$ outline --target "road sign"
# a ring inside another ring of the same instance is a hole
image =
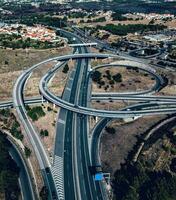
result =
[[[96,173],[95,176],[95,181],[100,181],[104,180],[104,178],[103,173]]]

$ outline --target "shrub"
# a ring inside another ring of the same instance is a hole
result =
[[[102,76],[101,72],[97,71],[94,71],[92,74],[92,80],[95,82],[97,82],[101,80],[101,74]]]
[[[113,80],[116,82],[122,82],[122,75],[119,73],[117,73],[117,74],[113,76]]]
[[[5,117],[9,117],[10,115],[10,109],[2,109],[1,111],[0,109],[0,114],[4,116]]]
[[[52,108],[48,106],[47,109],[47,111],[52,111]]]
[[[47,130],[45,130],[41,129],[40,134],[42,137],[48,136],[49,134]]]
[[[62,72],[66,74],[67,74],[67,73],[69,70],[69,66],[66,64],[63,69]]]
[[[108,133],[113,134],[115,134],[116,130],[115,132],[115,128],[106,126],[105,129]]]
[[[45,186],[43,186],[40,192],[40,194],[39,194],[42,200],[47,200],[48,198],[49,193],[47,187]]]
[[[12,126],[10,130],[10,131],[12,135],[13,136],[18,139],[22,141],[24,136],[23,135],[21,132],[20,128],[20,124],[16,121],[14,122],[13,122]]]
[[[31,151],[28,147],[25,146],[24,153],[25,151],[25,155],[28,159],[29,158],[32,152]]]
[[[44,112],[42,107],[41,106],[37,106],[35,107],[34,107],[29,110],[28,111],[27,113],[33,121],[36,121],[41,117],[45,116],[45,112]]]
[[[6,59],[5,61],[5,65],[8,65],[9,63]]]

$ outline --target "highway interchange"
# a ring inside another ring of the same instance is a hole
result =
[[[79,46],[73,46],[73,54],[60,56],[46,60],[35,65],[24,71],[17,79],[13,91],[13,102],[0,102],[0,108],[13,107],[16,109],[19,119],[23,125],[27,136],[31,143],[39,163],[45,186],[47,187],[49,194],[48,199],[72,200],[81,200],[108,199],[105,182],[99,182],[95,181],[93,176],[90,171],[90,166],[101,165],[99,154],[99,139],[103,128],[109,123],[111,119],[118,118],[133,118],[147,115],[162,114],[171,114],[176,112],[176,96],[163,96],[153,95],[163,87],[164,81],[162,77],[146,62],[140,58],[133,58],[132,56],[124,54],[105,54],[91,53],[89,47],[84,45],[81,37],[70,32],[59,29],[62,34],[70,40],[74,39],[74,43],[83,43]],[[127,93],[92,93],[91,88],[91,74],[94,70],[103,67],[125,67],[138,68],[149,74],[154,78],[156,82],[154,86],[148,90],[144,91]],[[56,127],[56,132],[54,149],[53,154],[53,163],[51,160],[34,126],[27,115],[25,104],[42,103],[44,97],[44,100],[54,104],[61,108],[59,112]],[[30,77],[33,71],[43,65],[53,61],[57,62],[41,79],[39,86],[39,90],[42,97],[37,97],[29,99],[24,99],[24,89],[27,81]],[[57,96],[49,90],[48,85],[55,73],[61,69],[70,60],[75,60],[75,67],[69,74],[62,96]],[[90,107],[91,100],[100,100],[104,101],[115,100],[123,100],[136,101],[139,103],[117,111],[102,110],[98,110]],[[91,69],[91,59],[105,59],[107,58],[118,59],[117,63],[102,65]],[[92,131],[92,137],[90,138],[89,116],[101,117],[101,119]],[[97,40],[90,38],[91,42],[98,43],[99,46],[103,46],[109,50],[115,52],[112,48],[101,43]],[[80,32],[77,28],[76,31]]]

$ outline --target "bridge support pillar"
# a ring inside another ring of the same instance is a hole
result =
[[[55,109],[56,105],[54,103],[53,105],[53,109]]]
[[[42,105],[44,101],[43,95],[42,98]]]
[[[95,120],[97,124],[98,121],[98,117],[96,115]]]

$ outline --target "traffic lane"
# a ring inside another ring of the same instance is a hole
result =
[[[30,183],[31,181],[27,171],[26,172],[27,168],[27,167],[23,166],[25,165],[24,162],[19,154],[21,152],[17,151],[16,147],[12,144],[12,148],[11,146],[9,153],[10,151],[10,154],[15,161],[17,165],[20,169],[19,180],[20,178],[20,186],[23,198],[26,200],[33,200],[31,199],[35,200],[33,195],[32,195],[34,191],[33,192],[33,188],[31,188],[32,183]],[[11,140],[10,142],[12,143]]]

